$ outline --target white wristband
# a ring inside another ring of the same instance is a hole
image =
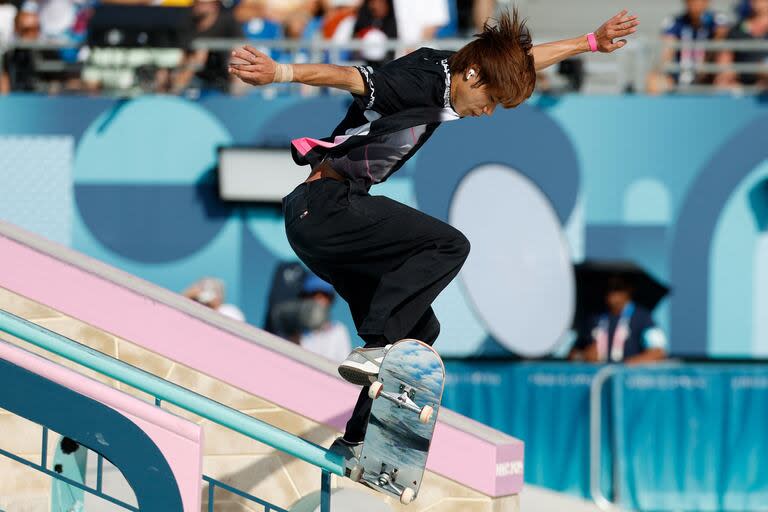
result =
[[[274,80],[273,79],[274,83],[283,83],[292,82],[294,77],[293,66],[290,64],[276,64],[276,68]]]

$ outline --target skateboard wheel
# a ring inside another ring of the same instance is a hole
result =
[[[350,473],[349,478],[354,481],[359,482],[362,478],[364,470],[364,468],[363,467],[359,465],[355,465],[350,471]]]
[[[427,423],[431,420],[434,410],[431,406],[424,406],[421,411],[419,415],[419,421],[422,423]]]
[[[415,492],[412,488],[408,487],[406,487],[400,497],[400,502],[405,505],[406,505],[410,504],[413,500],[415,496]]]
[[[368,394],[371,399],[377,399],[380,395],[383,389],[383,383],[379,381],[377,381],[370,385]]]

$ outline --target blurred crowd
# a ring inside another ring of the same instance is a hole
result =
[[[244,93],[248,88],[227,75],[230,45],[225,42],[247,40],[280,62],[363,62],[376,67],[396,57],[398,52],[382,43],[398,41],[400,54],[419,46],[421,41],[444,37],[467,37],[479,31],[484,21],[495,14],[499,4],[508,5],[507,0],[21,0],[0,0],[0,95],[15,91],[54,94],[65,92],[114,93],[126,95],[154,92],[193,96],[205,93]],[[768,49],[755,50],[739,48],[731,50],[704,48],[701,43],[713,41],[763,41],[768,45],[768,0],[736,0],[732,12],[715,12],[707,0],[681,0],[680,12],[666,20],[660,34],[664,45],[659,66],[648,75],[646,91],[654,95],[702,85],[729,90],[768,88]],[[564,86],[553,88],[547,75],[540,76],[539,90],[554,92],[580,91],[586,77],[581,59],[572,59],[562,62],[557,71]],[[319,41],[338,43],[361,41],[357,51],[311,53],[300,42]],[[201,48],[190,43],[196,39],[225,40],[213,49]],[[700,69],[702,64],[721,65],[718,72]],[[281,47],[270,41],[294,43],[298,48]],[[751,65],[756,69],[733,68],[732,64]]]
[[[381,46],[387,40],[397,40],[403,47],[439,37],[465,37],[479,30],[483,22],[495,12],[497,0],[276,0],[0,0],[0,50],[10,43],[13,47],[3,55],[0,94],[13,91],[54,93],[71,91],[136,93],[239,92],[226,72],[230,48],[201,49],[189,44],[194,39],[249,40],[276,60],[297,62],[331,60],[330,54],[309,56],[307,52],[282,50],[269,45],[268,40],[349,42],[355,39],[362,41],[362,50],[343,55],[344,59],[378,65],[396,57],[396,51]],[[67,44],[72,48],[39,47],[40,43]]]
[[[711,85],[724,89],[737,89],[745,87],[754,87],[768,91],[768,0],[738,0],[733,13],[720,13],[711,9],[710,0],[683,0],[683,12],[667,20],[663,28],[662,37],[666,44],[662,55],[660,68],[649,75],[648,92],[655,94],[696,85]],[[744,49],[728,50],[710,50],[702,48],[701,41],[764,41],[764,47],[754,52]],[[700,64],[716,63],[724,67],[718,73],[699,71]],[[740,72],[728,68],[734,63],[756,65],[757,70]],[[761,72],[760,67],[767,69]]]

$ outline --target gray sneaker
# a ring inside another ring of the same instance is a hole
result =
[[[363,446],[363,442],[353,443],[344,440],[343,436],[339,436],[332,444],[329,449],[331,452],[339,455],[344,459],[345,473],[349,475],[349,472],[359,461]]]
[[[371,384],[375,380],[379,373],[379,369],[384,356],[392,345],[388,345],[384,347],[370,348],[357,348],[353,350],[341,364],[338,368],[339,374],[346,380],[354,384],[364,386]]]

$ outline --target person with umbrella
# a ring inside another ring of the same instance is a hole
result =
[[[623,362],[627,364],[639,364],[663,360],[667,357],[668,345],[666,335],[653,321],[651,311],[668,290],[648,277],[646,273],[634,265],[622,265],[621,269],[605,265],[585,264],[577,267],[577,288],[579,292],[579,302],[595,302],[587,297],[590,289],[602,291],[604,305],[600,314],[589,316],[589,305],[581,308],[582,325],[577,341],[568,359],[592,362]],[[636,292],[638,283],[641,287],[640,293]]]

